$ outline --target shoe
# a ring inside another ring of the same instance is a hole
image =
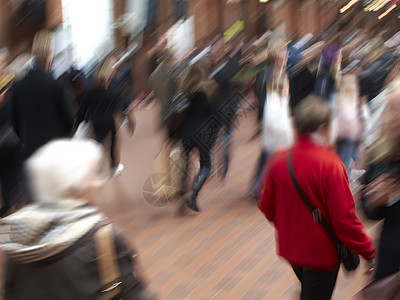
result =
[[[196,200],[197,199],[187,199],[185,202],[185,203],[187,206],[187,207],[196,212],[200,212],[200,210],[197,205]]]
[[[120,163],[114,168],[114,171],[113,178],[116,177],[121,174],[124,169],[124,165]]]

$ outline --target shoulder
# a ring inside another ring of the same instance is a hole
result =
[[[346,177],[347,175],[347,171],[342,161],[336,153],[331,150],[322,148],[319,157],[320,162],[322,167],[325,174],[330,175],[335,177],[339,176],[343,176]]]
[[[268,166],[269,172],[273,172],[274,170],[283,168],[287,168],[287,159],[288,151],[286,150],[278,150],[274,152],[268,157]]]

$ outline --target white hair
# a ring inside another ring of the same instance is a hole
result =
[[[71,191],[83,192],[87,189],[89,184],[99,176],[99,172],[103,157],[103,151],[101,145],[94,141],[90,140],[78,140],[63,139],[53,141],[45,145],[35,152],[26,162],[26,168],[30,185],[34,199],[39,202],[53,202],[68,197]]]

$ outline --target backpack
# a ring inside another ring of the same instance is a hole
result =
[[[172,99],[168,105],[162,118],[162,123],[168,130],[170,138],[174,136],[182,123],[184,114],[190,106],[190,99],[183,93],[177,93]]]

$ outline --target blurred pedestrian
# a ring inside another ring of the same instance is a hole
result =
[[[310,95],[298,105],[294,112],[294,122],[297,133],[297,141],[291,150],[275,152],[269,159],[265,178],[260,198],[259,207],[266,217],[276,228],[278,254],[289,262],[301,284],[301,300],[326,300],[330,299],[335,286],[340,262],[339,258],[338,247],[325,229],[320,223],[323,218],[341,243],[349,250],[364,257],[372,266],[372,261],[375,256],[375,250],[369,237],[363,230],[363,226],[356,215],[354,201],[350,190],[347,172],[339,158],[327,148],[330,144],[332,112],[329,103]],[[291,167],[300,189],[315,209],[312,214],[297,190],[290,174]]]
[[[262,150],[259,158],[255,175],[255,182],[250,193],[252,197],[257,197],[258,193],[263,177],[265,166],[269,155],[278,149],[282,149],[290,146],[293,139],[293,135],[290,117],[289,96],[289,82],[286,70],[287,52],[286,46],[282,41],[275,44],[268,55],[267,63],[272,66],[272,74],[265,84],[265,98],[262,107],[263,111],[262,116],[263,120],[261,125],[262,131]]]
[[[35,203],[27,206],[10,216],[0,221],[0,247],[6,252],[6,265],[4,294],[6,299],[83,299],[150,299],[146,291],[142,275],[138,268],[136,254],[129,246],[118,230],[113,226],[96,205],[101,203],[102,189],[110,175],[109,169],[105,163],[102,147],[94,141],[87,141],[56,140],[42,147],[27,160],[26,167]]]
[[[30,156],[35,150],[51,140],[57,138],[67,137],[72,134],[73,122],[73,104],[62,84],[54,79],[50,73],[50,68],[53,55],[53,34],[47,31],[40,31],[35,36],[32,48],[32,53],[35,57],[34,66],[27,76],[18,82],[12,87],[11,94],[11,99],[12,121],[16,132],[20,138],[23,146],[20,159],[24,160]]]
[[[21,147],[21,143],[13,128],[12,123],[9,96],[9,90],[14,78],[13,74],[9,74],[4,70],[7,67],[9,54],[7,50],[0,52],[0,185],[2,204],[0,210],[0,219],[10,212],[13,206],[20,205],[25,201],[24,196],[25,196],[24,189],[22,185],[21,174],[17,166],[19,165],[18,153]]]
[[[198,212],[197,197],[199,192],[210,175],[212,162],[211,159],[211,150],[214,145],[218,135],[218,128],[216,131],[213,123],[211,105],[218,91],[217,85],[214,81],[210,84],[204,70],[197,64],[190,66],[188,72],[179,89],[189,100],[190,106],[184,111],[183,119],[178,131],[177,135],[183,146],[183,153],[182,153],[184,165],[183,167],[182,186],[183,191],[186,191],[186,183],[188,179],[188,171],[190,155],[194,149],[198,150],[200,158],[200,169],[196,177],[187,197],[182,204],[180,209],[181,213],[187,207],[194,211]]]
[[[350,163],[351,159],[357,162],[358,154],[358,149],[362,133],[361,108],[358,85],[358,81],[355,75],[345,75],[342,79],[339,89],[337,116],[337,127],[338,125],[336,148],[337,146],[337,152],[344,164],[349,174],[350,170]]]
[[[363,192],[362,202],[364,210],[368,218],[375,220],[384,220],[384,222],[379,243],[379,252],[378,264],[375,276],[376,280],[384,278],[400,270],[400,192],[399,188],[400,178],[400,139],[399,130],[400,124],[399,120],[400,106],[400,79],[398,78],[390,84],[388,89],[387,102],[382,118],[380,138],[371,145],[368,152],[368,164],[366,173],[364,177],[364,183],[366,187]]]
[[[116,61],[114,57],[110,56],[102,63],[94,76],[94,84],[92,89],[87,92],[78,111],[76,124],[79,124],[83,121],[88,121],[92,126],[94,133],[94,137],[98,142],[103,144],[110,155],[110,163],[115,176],[121,173],[124,167],[120,162],[119,154],[116,148],[117,140],[117,134],[115,122],[115,119],[121,117],[121,106],[118,98],[116,94],[109,90],[109,85],[113,76],[114,71],[113,67]]]

